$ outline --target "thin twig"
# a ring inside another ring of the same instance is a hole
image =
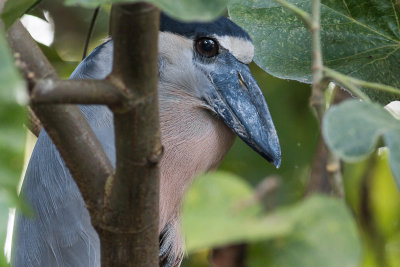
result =
[[[236,209],[241,210],[245,209],[258,203],[262,203],[265,204],[263,208],[267,209],[272,207],[267,207],[266,203],[264,203],[267,199],[273,195],[280,186],[281,185],[280,178],[280,177],[271,175],[273,176],[271,176],[265,177],[256,187],[253,194],[248,198],[244,199],[244,200],[237,203]]]
[[[339,197],[344,197],[344,192],[341,161],[339,158],[328,149],[326,149],[327,153],[326,164],[326,170],[330,179],[330,185],[332,189],[334,194]],[[330,97],[325,97],[325,111],[329,109],[332,104],[336,101],[341,101],[339,92],[341,94],[340,87],[333,83],[330,83],[327,90],[325,95],[330,92]]]
[[[320,122],[321,122],[325,111],[324,102],[324,92],[328,84],[325,82],[323,82],[324,77],[323,74],[323,66],[321,46],[320,39],[320,0],[312,0],[312,23],[310,28],[312,41],[311,45],[312,47],[312,94],[310,100],[311,104],[315,109]]]
[[[100,6],[98,6],[94,11],[89,28],[87,36],[85,42],[85,44],[83,52],[82,60],[86,58],[89,44],[92,36],[95,23],[96,20],[100,9]]]
[[[310,29],[311,30],[312,44],[312,94],[310,100],[311,104],[316,110],[320,125],[322,125],[322,120],[327,108],[330,106],[329,100],[325,98],[325,92],[328,87],[328,83],[326,77],[324,77],[324,70],[321,45],[321,36],[320,32],[321,28],[320,22],[321,16],[321,4],[320,0],[312,0],[312,25]],[[340,160],[325,147],[326,155],[325,167],[330,184],[331,187],[336,195],[340,197],[344,195],[340,165]],[[321,146],[325,146],[325,145],[321,140]]]
[[[284,0],[274,0],[283,6],[292,11],[302,19],[305,25],[311,31],[312,47],[312,94],[310,98],[310,103],[316,112],[317,117],[321,126],[324,114],[327,108],[329,108],[329,103],[326,103],[325,92],[328,85],[328,79],[324,75],[324,70],[321,45],[320,27],[321,5],[320,0],[312,0],[312,13],[311,15],[292,4]],[[311,181],[315,180],[320,181],[322,173],[326,173],[333,187],[337,186],[341,188],[333,188],[338,195],[343,195],[343,189],[341,183],[340,162],[332,155],[327,150],[325,144],[321,141],[319,147],[320,153],[316,155],[324,155],[325,157],[322,163],[320,158],[314,160],[313,169],[311,177],[317,177],[310,180]],[[312,190],[313,182],[310,183],[309,191]],[[321,185],[325,184],[323,180]],[[362,97],[362,92],[360,94]]]
[[[342,177],[341,162],[339,158],[329,151],[327,160],[326,169],[329,174],[332,189],[333,189],[335,195],[339,197],[344,197],[343,179]]]

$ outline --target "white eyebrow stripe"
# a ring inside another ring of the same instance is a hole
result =
[[[254,45],[248,40],[243,38],[224,35],[226,36],[215,36],[213,37],[217,39],[221,46],[228,50],[233,56],[241,62],[247,64],[248,64],[253,60],[254,54]]]

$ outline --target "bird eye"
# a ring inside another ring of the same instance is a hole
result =
[[[212,39],[206,38],[201,38],[197,40],[195,45],[198,53],[206,57],[212,57],[218,54],[218,45],[216,41]]]

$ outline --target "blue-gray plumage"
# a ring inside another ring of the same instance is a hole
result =
[[[216,168],[233,143],[235,133],[254,149],[269,161],[279,167],[280,161],[280,147],[273,123],[265,101],[247,65],[253,58],[254,48],[248,35],[242,29],[226,18],[221,18],[211,23],[180,23],[162,14],[159,39],[159,96],[161,137],[165,152],[161,165],[160,192],[160,266],[179,266],[183,253],[183,244],[179,229],[179,209],[183,194],[195,175]],[[32,206],[35,213],[33,218],[17,215],[12,256],[12,266],[64,266],[85,267],[100,266],[100,254],[99,239],[90,222],[90,217],[80,193],[69,171],[47,133],[43,129],[38,139],[29,164],[21,192]],[[106,106],[81,106],[81,110],[100,141],[107,155],[115,167],[115,153],[112,114]],[[96,48],[76,69],[71,75],[71,79],[103,79],[111,72],[112,64],[113,44],[111,40]]]

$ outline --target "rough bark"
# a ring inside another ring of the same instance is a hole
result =
[[[84,198],[93,220],[97,218],[102,204],[104,192],[104,187],[106,179],[113,174],[113,169],[97,138],[77,106],[67,105],[38,105],[32,104],[31,108],[42,123],[51,138],[59,151],[75,180]],[[19,21],[10,28],[8,35],[8,40],[16,58],[17,64],[24,73],[30,88],[32,88],[43,79],[51,79],[57,82],[59,79],[54,69],[43,54],[32,38]]]
[[[159,175],[159,162],[162,155],[162,149],[160,138],[157,89],[158,81],[157,54],[158,42],[159,10],[152,5],[141,3],[136,4],[114,4],[112,8],[111,24],[114,42],[114,67],[111,75],[102,81],[61,81],[51,65],[20,22],[16,22],[9,30],[8,39],[18,66],[25,76],[31,96],[31,108],[41,122],[61,154],[81,192],[90,213],[92,222],[100,236],[102,266],[157,266],[159,241],[158,235]],[[114,113],[117,161],[115,173],[98,140],[78,107],[67,104],[107,104]]]
[[[35,86],[32,91],[30,98],[31,103],[36,104],[99,104],[108,105],[111,107],[116,107],[119,105],[123,104],[123,96],[115,87],[115,86],[106,80],[65,80],[41,79]]]
[[[158,58],[157,54],[158,44],[159,10],[151,5],[142,3],[137,5],[122,4],[114,5],[111,14],[111,26],[114,43],[114,66],[110,79],[117,80],[120,89],[127,98],[128,102],[127,109],[116,111],[114,117],[117,162],[115,179],[108,181],[106,189],[105,207],[101,232],[102,260],[103,265],[126,266],[158,266],[158,221],[159,163],[162,153],[160,138],[157,89],[158,81]],[[128,259],[133,257],[135,261],[125,265]]]

